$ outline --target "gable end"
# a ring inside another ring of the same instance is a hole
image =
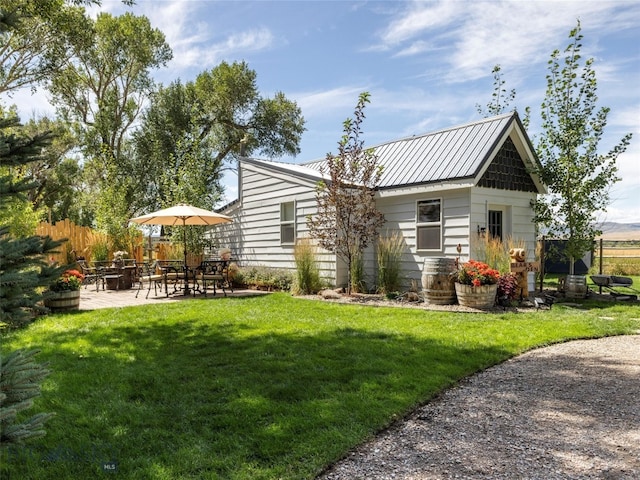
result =
[[[538,190],[529,173],[513,141],[508,137],[478,183],[478,186],[482,187],[516,191],[533,192],[537,192]]]

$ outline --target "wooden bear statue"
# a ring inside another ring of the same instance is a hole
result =
[[[515,274],[517,278],[518,285],[518,289],[520,293],[520,298],[528,298],[528,272],[524,271],[516,271]],[[511,259],[511,263],[520,263],[526,261],[526,253],[525,249],[521,248],[512,248],[509,252]]]

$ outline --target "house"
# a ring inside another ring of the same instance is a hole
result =
[[[407,247],[401,262],[407,285],[413,280],[420,280],[424,260],[429,257],[478,258],[474,254],[483,236],[488,234],[505,239],[509,237],[523,241],[527,249],[527,260],[534,260],[536,231],[533,221],[533,206],[538,194],[547,192],[545,187],[532,171],[538,160],[518,114],[514,112],[430,133],[381,144],[374,148],[384,172],[376,193],[377,208],[385,215],[385,225],[380,232],[401,231]],[[258,265],[285,268],[295,268],[293,253],[296,240],[305,237],[308,232],[306,218],[316,212],[315,188],[322,175],[323,160],[300,164],[292,164],[246,158],[239,163],[239,198],[221,210],[235,221],[217,229],[221,245],[229,245],[241,266]],[[347,275],[343,263],[324,250],[319,256],[322,274],[338,286],[346,284]],[[365,255],[365,270],[370,280],[375,278],[375,253],[372,247]]]

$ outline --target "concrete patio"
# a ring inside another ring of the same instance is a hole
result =
[[[190,295],[186,296],[177,294],[167,296],[159,290],[157,297],[152,289],[148,298],[145,298],[147,293],[146,286],[142,289],[136,299],[137,287],[125,290],[102,290],[96,291],[95,285],[88,285],[81,288],[80,310],[93,310],[103,308],[107,308],[133,306],[138,306],[148,304],[154,304],[171,303],[194,298],[215,300],[213,299],[224,298],[223,290],[219,289],[214,297],[213,292],[208,292],[206,297],[200,293],[196,293],[195,297]],[[240,297],[262,295],[269,293],[267,292],[244,289],[235,289],[234,292],[227,291],[227,297]]]

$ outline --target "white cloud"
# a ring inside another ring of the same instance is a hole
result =
[[[412,56],[424,53],[434,48],[430,43],[420,40],[415,42],[414,42],[406,48],[403,49],[397,52],[395,56],[398,57],[408,56]]]
[[[345,86],[328,90],[302,93],[294,93],[287,96],[296,99],[296,102],[303,112],[305,116],[328,115],[332,112],[343,111],[347,109],[353,109],[357,101],[359,94],[366,91],[370,91],[368,86]],[[351,114],[349,110],[347,115]]]
[[[411,41],[426,31],[435,28],[444,26],[450,23],[459,13],[461,4],[456,2],[444,1],[439,2],[411,2],[406,10],[397,18],[391,21],[389,25],[380,35],[383,45],[387,48],[391,48],[401,44],[406,41]]]
[[[554,48],[562,48],[567,44],[569,31],[575,27],[579,17],[586,39],[590,30],[606,31],[611,28],[635,28],[640,13],[638,9],[625,10],[625,2],[602,2],[542,1],[520,2],[513,1],[467,2],[418,2],[411,2],[407,8],[389,22],[388,27],[379,35],[385,49],[397,50],[396,55],[419,55],[426,51],[427,45],[426,38],[430,39],[429,49],[434,49],[440,41],[449,52],[443,58],[449,65],[451,82],[457,79],[471,80],[486,76],[493,65],[528,67],[532,64],[546,60]],[[583,54],[591,56],[592,52],[585,48]],[[613,18],[621,20],[617,24],[613,22]]]
[[[228,57],[243,53],[265,50],[271,47],[274,41],[271,31],[265,28],[259,28],[238,33],[230,36],[220,42],[192,49],[190,53],[190,62],[183,67],[210,67],[216,65],[222,60]]]

